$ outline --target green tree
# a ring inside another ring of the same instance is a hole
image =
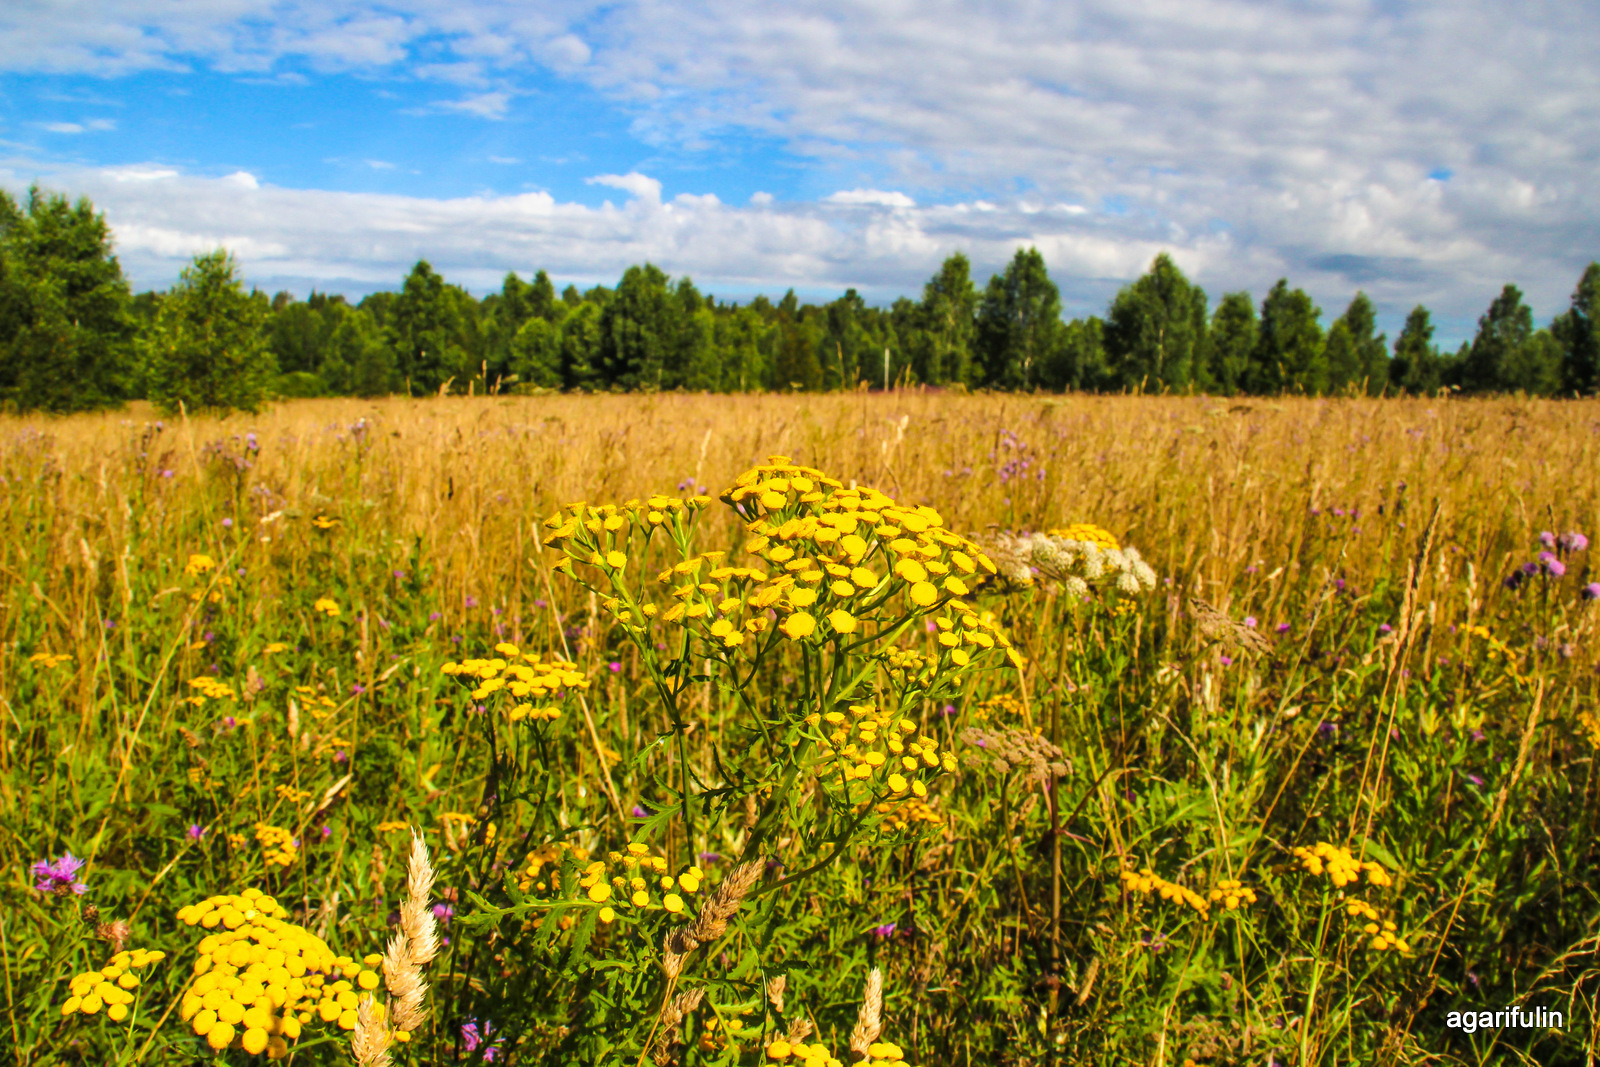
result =
[[[1184,389],[1194,379],[1197,359],[1205,337],[1207,300],[1203,288],[1192,285],[1165,251],[1156,257],[1147,273],[1117,294],[1108,312],[1104,332],[1105,352],[1115,383],[1125,388]]]
[[[1562,386],[1562,345],[1549,329],[1540,329],[1533,332],[1525,342],[1509,354],[1504,367],[1504,376],[1507,389],[1520,390],[1532,395],[1551,396],[1559,392]]]
[[[756,391],[773,388],[773,370],[768,354],[767,338],[770,328],[754,305],[734,309],[728,314],[717,319],[715,345],[723,361],[720,379],[725,390],[740,392]]]
[[[1380,395],[1389,379],[1386,335],[1374,335],[1376,314],[1373,304],[1364,292],[1358,292],[1344,313],[1333,324],[1324,345],[1324,361],[1328,374],[1328,391],[1333,393],[1364,392],[1370,395]]]
[[[1083,320],[1072,320],[1060,331],[1058,342],[1046,363],[1041,383],[1052,389],[1077,391],[1097,390],[1113,383],[1104,345],[1104,321],[1092,316]]]
[[[607,383],[627,390],[672,388],[676,383],[675,362],[680,306],[673,299],[667,275],[651,263],[631,266],[624,273],[614,294],[601,313],[601,362]]]
[[[561,336],[559,327],[540,317],[530,317],[525,321],[513,340],[509,365],[510,371],[522,383],[545,389],[559,389],[565,383],[562,369]]]
[[[1532,366],[1521,357],[1521,350],[1530,343],[1533,335],[1532,311],[1522,302],[1522,294],[1515,285],[1507,284],[1479,320],[1478,329],[1461,369],[1461,387],[1466,391],[1479,393],[1529,388],[1529,384],[1514,377]]]
[[[945,259],[938,272],[925,284],[920,307],[921,343],[917,345],[916,371],[922,380],[931,384],[957,383],[975,386],[974,345],[979,294],[971,276],[971,265],[966,255],[957,251]]]
[[[1432,344],[1433,327],[1428,310],[1419,304],[1408,315],[1401,332],[1395,342],[1391,371],[1392,381],[1396,388],[1412,395],[1431,395],[1443,385],[1441,360],[1437,347]]]
[[[1328,380],[1322,332],[1319,322],[1321,312],[1302,289],[1289,290],[1286,279],[1280,279],[1263,300],[1257,342],[1246,379],[1247,391],[1259,394],[1273,394],[1288,391],[1317,395],[1326,391]]]
[[[562,379],[566,389],[590,392],[604,388],[606,384],[601,371],[601,306],[597,301],[581,300],[562,320],[559,328]]]
[[[1029,389],[1037,383],[1043,363],[1055,349],[1062,328],[1060,295],[1056,285],[1050,280],[1042,254],[1035,248],[1019,249],[1003,273],[991,277],[980,306],[977,321],[977,341],[983,364],[985,384],[1007,389]]]
[[[479,372],[475,341],[475,301],[459,287],[448,285],[425,259],[417,263],[405,280],[401,293],[395,298],[386,324],[391,344],[397,356],[399,372],[408,384],[413,394],[435,394],[449,380],[464,383]]]
[[[69,205],[64,196],[44,194],[36,185],[29,192],[25,209],[0,190],[0,401],[21,410],[63,412],[100,409],[120,404],[133,393],[135,373],[135,325],[128,288],[112,248],[110,230],[86,198]]]
[[[276,369],[266,341],[264,326],[270,308],[264,295],[244,292],[233,257],[223,249],[199,255],[181,272],[179,284],[164,297],[145,345],[146,374],[149,399],[164,414],[179,410],[180,404],[189,411],[260,410]]]
[[[1551,329],[1562,348],[1562,391],[1582,395],[1593,395],[1600,390],[1600,262],[1591,262],[1585,270],[1572,296],[1570,308],[1553,322]]]
[[[340,317],[329,342],[329,354],[322,366],[322,375],[332,393],[368,397],[386,395],[395,391],[401,385],[396,380],[396,357],[374,316],[362,308],[346,309]]]
[[[1205,349],[1208,385],[1223,395],[1233,395],[1245,388],[1258,340],[1258,324],[1254,304],[1248,291],[1224,294],[1212,316]]]
[[[774,362],[775,386],[780,392],[795,388],[811,391],[819,390],[824,383],[818,349],[824,332],[815,315],[806,315],[799,305],[792,287],[777,306]]]

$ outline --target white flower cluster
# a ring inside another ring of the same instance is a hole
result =
[[[1081,598],[1088,595],[1092,584],[1112,585],[1120,594],[1133,595],[1154,589],[1156,574],[1133,546],[1107,547],[1090,540],[1081,540],[1056,534],[1034,534],[1017,537],[1006,533],[995,533],[991,541],[991,555],[1005,584],[1015,587],[1032,586],[1040,578],[1048,591],[1055,591],[1056,583],[1070,596]]]

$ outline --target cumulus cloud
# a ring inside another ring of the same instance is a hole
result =
[[[874,189],[857,189],[845,191],[838,191],[823,198],[825,203],[845,205],[857,205],[896,208],[911,208],[916,206],[915,201],[904,193],[893,191],[888,192]]]
[[[606,186],[626,191],[632,196],[647,202],[660,203],[662,185],[660,181],[637,172],[631,172],[625,175],[606,174],[587,178],[586,183]]]
[[[912,262],[963,241],[1037,241],[1062,281],[1087,287],[1138,273],[1152,249],[1173,248],[1213,294],[1247,286],[1258,294],[1280,274],[1313,291],[1331,312],[1360,284],[1393,315],[1419,301],[1447,314],[1474,317],[1506,280],[1516,280],[1545,312],[1562,305],[1584,263],[1600,252],[1600,124],[1591,104],[1599,95],[1600,6],[1551,0],[1526,0],[1511,19],[1495,0],[1334,0],[1314,5],[1235,0],[999,0],[977,7],[951,0],[872,5],[836,0],[552,0],[533,9],[516,0],[240,0],[102,0],[92,21],[53,0],[15,0],[0,10],[0,70],[115,73],[204,63],[226,70],[268,70],[288,60],[323,69],[404,69],[424,62],[501,87],[440,106],[484,118],[505,118],[519,77],[540,66],[594,89],[631,113],[644,139],[685,149],[751,134],[774,140],[819,172],[810,186],[846,190],[814,205],[666,205],[654,180],[612,175],[633,198],[617,215],[634,226],[664,216],[695,217],[747,238],[752,265],[814,263],[822,285],[839,275],[833,259],[763,258],[763,235],[789,225],[861,245],[863,277],[885,268],[871,250],[895,248]],[[603,239],[652,248],[659,231]]]

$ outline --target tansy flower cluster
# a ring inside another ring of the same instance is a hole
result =
[[[301,790],[287,784],[278,784],[274,789],[276,796],[281,800],[290,804],[297,804],[310,799],[314,795],[311,791]]]
[[[312,518],[311,523],[315,528],[321,531],[326,531],[334,529],[340,524],[340,520],[322,514],[318,514]]]
[[[683,894],[697,894],[704,879],[704,872],[697,866],[689,866],[675,877],[669,874],[666,859],[649,855],[648,846],[632,842],[624,853],[610,852],[605,859],[585,862],[586,854],[571,845],[564,849],[575,863],[582,864],[573,898],[585,897],[592,903],[602,905],[598,917],[601,922],[610,923],[616,919],[615,906],[662,910],[670,914],[683,914],[687,907]],[[560,892],[561,845],[556,843],[530,853],[522,884],[524,891],[530,886],[537,891]],[[543,868],[548,864],[556,867],[546,875]]]
[[[1184,887],[1160,878],[1149,867],[1136,872],[1124,870],[1121,875],[1124,886],[1128,891],[1144,895],[1158,895],[1163,900],[1179,902],[1191,908],[1205,918],[1210,918],[1210,905],[1206,898]]]
[[[216,563],[209,555],[201,554],[191,554],[185,566],[185,573],[192,578],[208,573],[216,567]]]
[[[1225,910],[1235,910],[1242,905],[1255,904],[1258,899],[1253,889],[1245,886],[1238,880],[1226,880],[1219,881],[1209,894],[1210,902],[1214,904],[1220,903]]]
[[[904,1067],[905,1055],[902,1049],[894,1043],[878,1041],[869,1045],[867,1049],[867,1058],[864,1062],[863,1067]]]
[[[636,527],[648,534],[663,528],[681,538],[684,533],[684,518],[711,504],[710,497],[698,496],[687,500],[658,494],[643,501],[632,499],[622,505],[606,504],[591,506],[584,502],[567,504],[544,524],[549,533],[545,540],[548,546],[561,549],[565,556],[554,566],[573,576],[573,562],[594,565],[607,574],[615,574],[626,567],[632,534]]]
[[[545,700],[559,693],[590,688],[589,679],[571,662],[555,658],[547,663],[530,654],[522,654],[515,645],[503,641],[495,646],[498,657],[446,663],[442,672],[474,686],[470,695],[476,700],[485,700],[502,691],[517,702],[506,714],[512,722],[555,720],[561,713],[558,707],[531,702]],[[519,657],[527,662],[512,663]]]
[[[331,710],[337,708],[337,703],[329,697],[319,694],[316,689],[310,686],[296,686],[296,692],[306,699],[307,705],[315,704],[325,709]]]
[[[722,498],[741,515],[752,538],[743,547],[764,566],[732,566],[721,552],[705,552],[662,571],[657,580],[670,588],[668,604],[640,603],[622,581],[633,529],[641,522],[660,524],[659,514],[632,500],[621,509],[574,504],[546,521],[550,544],[565,553],[556,566],[572,575],[573,563],[592,564],[608,576],[614,595],[604,600],[605,609],[637,635],[652,619],[684,626],[714,648],[731,649],[768,630],[771,615],[778,618],[777,630],[790,640],[817,643],[856,635],[875,610],[904,594],[908,616],[924,614],[945,600],[966,595],[977,575],[993,572],[994,566],[972,542],[945,529],[938,513],[929,507],[905,508],[873,489],[845,489],[839,481],[775,455],[769,464],[745,472]],[[964,667],[978,650],[1002,649],[1016,666],[1022,659],[990,619],[967,622],[946,644],[940,663]],[[700,506],[704,498],[694,498],[686,507]],[[650,507],[668,498],[651,498]]]
[[[876,810],[879,814],[886,815],[884,825],[894,831],[914,830],[926,826],[930,827],[943,826],[944,820],[932,806],[919,799],[908,798],[898,803],[883,802],[877,805]]]
[[[274,899],[249,888],[239,895],[218,895],[179,910],[178,919],[216,932],[202,939],[194,969],[196,977],[181,1001],[178,1015],[215,1050],[238,1047],[253,1055],[265,1052],[273,1060],[288,1055],[288,1044],[316,1019],[352,1031],[357,1023],[358,990],[376,990],[380,980],[375,970],[382,957],[368,956],[364,965],[346,956],[338,956],[318,937],[284,919],[286,912]]]
[[[1312,847],[1297,846],[1291,851],[1300,865],[1313,876],[1319,876],[1326,872],[1333,885],[1340,889],[1359,882],[1360,874],[1365,870],[1369,884],[1381,887],[1392,885],[1392,880],[1382,866],[1374,862],[1360,862],[1346,849],[1324,842],[1320,842]]]
[[[298,857],[299,846],[290,830],[261,822],[254,823],[256,841],[261,845],[263,858],[268,865],[287,867],[293,864]]]
[[[103,968],[74,975],[69,984],[70,996],[61,1008],[61,1015],[66,1016],[79,1013],[90,1017],[104,1010],[107,1018],[114,1022],[124,1022],[130,1018],[130,1006],[135,1000],[134,990],[140,985],[140,978],[135,972],[166,958],[162,951],[135,950],[117,952]]]
[[[28,657],[28,662],[45,670],[51,670],[60,665],[70,661],[73,657],[69,654],[54,654],[46,652],[36,652]]]
[[[320,597],[313,603],[313,610],[330,618],[337,618],[341,613],[341,609],[337,601],[329,597]]]
[[[188,703],[196,707],[204,706],[208,699],[234,701],[236,698],[232,688],[211,677],[202,676],[190,679],[189,686],[199,692],[187,699]]]
[[[1346,903],[1346,916],[1353,921],[1364,921],[1360,931],[1371,939],[1366,944],[1369,949],[1376,951],[1398,951],[1402,953],[1409,952],[1409,943],[1398,936],[1396,923],[1386,920],[1381,920],[1378,911],[1364,901],[1353,900]]]
[[[915,775],[942,770],[947,773],[955,771],[956,763],[952,753],[940,753],[937,739],[924,735],[916,736],[919,726],[910,719],[897,719],[870,704],[849,706],[849,714],[839,711],[811,715],[806,721],[813,726],[825,725],[831,730],[818,744],[823,757],[816,770],[819,779],[839,775],[844,782],[874,780],[895,797],[909,792],[919,799],[927,796],[927,785]]]
[[[770,1043],[765,1050],[766,1059],[775,1062],[791,1062],[800,1067],[843,1067],[842,1061],[832,1056],[821,1042],[790,1041],[782,1037]]]

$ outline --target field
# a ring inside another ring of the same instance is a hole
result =
[[[1584,535],[1600,535],[1600,408],[1594,402],[973,396],[908,393],[779,397],[685,395],[294,401],[259,416],[167,419],[139,410],[58,420],[0,419],[0,969],[0,1042],[22,1063],[354,1063],[1130,1065],[1587,1063],[1600,1031],[1597,870],[1600,585]],[[742,517],[718,497],[743,483]]]

